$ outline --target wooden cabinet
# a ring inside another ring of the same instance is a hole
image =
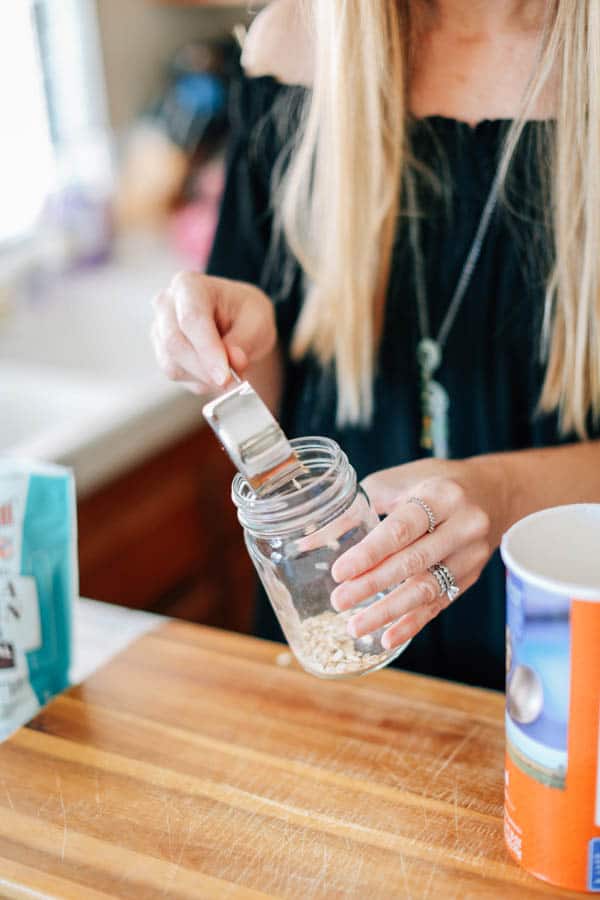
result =
[[[150,610],[239,631],[250,630],[254,603],[255,584],[252,566],[246,552],[242,532],[229,496],[233,467],[208,428],[200,428],[95,493],[82,499],[78,505],[80,595],[131,607]]]

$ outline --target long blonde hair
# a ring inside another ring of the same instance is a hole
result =
[[[304,271],[308,288],[291,347],[296,358],[312,351],[324,365],[334,362],[338,389],[338,423],[369,423],[373,408],[373,379],[384,317],[386,291],[403,181],[409,158],[406,130],[410,41],[409,0],[311,0],[315,48],[314,80],[299,141],[281,186],[281,219],[287,240]],[[501,166],[506,176],[525,122],[552,77],[557,76],[556,124],[547,166],[548,232],[553,238],[553,265],[547,285],[541,351],[547,369],[539,406],[544,411],[559,410],[561,431],[586,436],[587,416],[600,417],[600,2],[585,0],[554,0],[534,76],[525,91],[522,112],[507,134]]]

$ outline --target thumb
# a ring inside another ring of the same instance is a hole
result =
[[[240,376],[245,371],[249,364],[248,356],[242,348],[229,342],[225,338],[224,342],[228,355],[231,368]]]

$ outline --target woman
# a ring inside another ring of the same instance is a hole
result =
[[[202,393],[225,385],[230,364],[279,406],[288,435],[329,434],[343,445],[384,521],[335,564],[333,604],[343,610],[393,583],[401,585],[351,620],[355,636],[388,624],[384,643],[391,648],[413,637],[399,664],[419,671],[497,688],[503,685],[504,581],[496,550],[503,532],[520,517],[547,506],[600,498],[600,332],[600,3],[581,0],[313,0],[312,7],[313,75],[309,91],[259,82],[242,97],[240,122],[230,155],[226,193],[210,271],[228,278],[183,274],[158,298],[154,335],[157,356],[168,375]],[[294,117],[302,100],[306,111],[297,115],[299,139],[292,149],[270,111],[283,92]]]

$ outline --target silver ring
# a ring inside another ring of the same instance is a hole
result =
[[[438,565],[434,565],[429,568],[430,574],[434,576],[438,584],[440,596],[446,592],[447,588],[446,581],[441,571],[441,567]]]
[[[452,602],[458,595],[460,591],[454,576],[450,569],[445,564],[439,564],[447,583],[446,593],[450,602]]]
[[[431,508],[425,501],[418,497],[412,495],[407,502],[416,504],[422,508],[426,515],[428,520],[428,525],[427,532],[432,534],[437,525],[437,520]]]
[[[447,566],[441,563],[430,567],[429,572],[433,575],[437,582],[440,595],[445,593],[451,603],[457,597],[460,592],[459,588],[453,574]]]

